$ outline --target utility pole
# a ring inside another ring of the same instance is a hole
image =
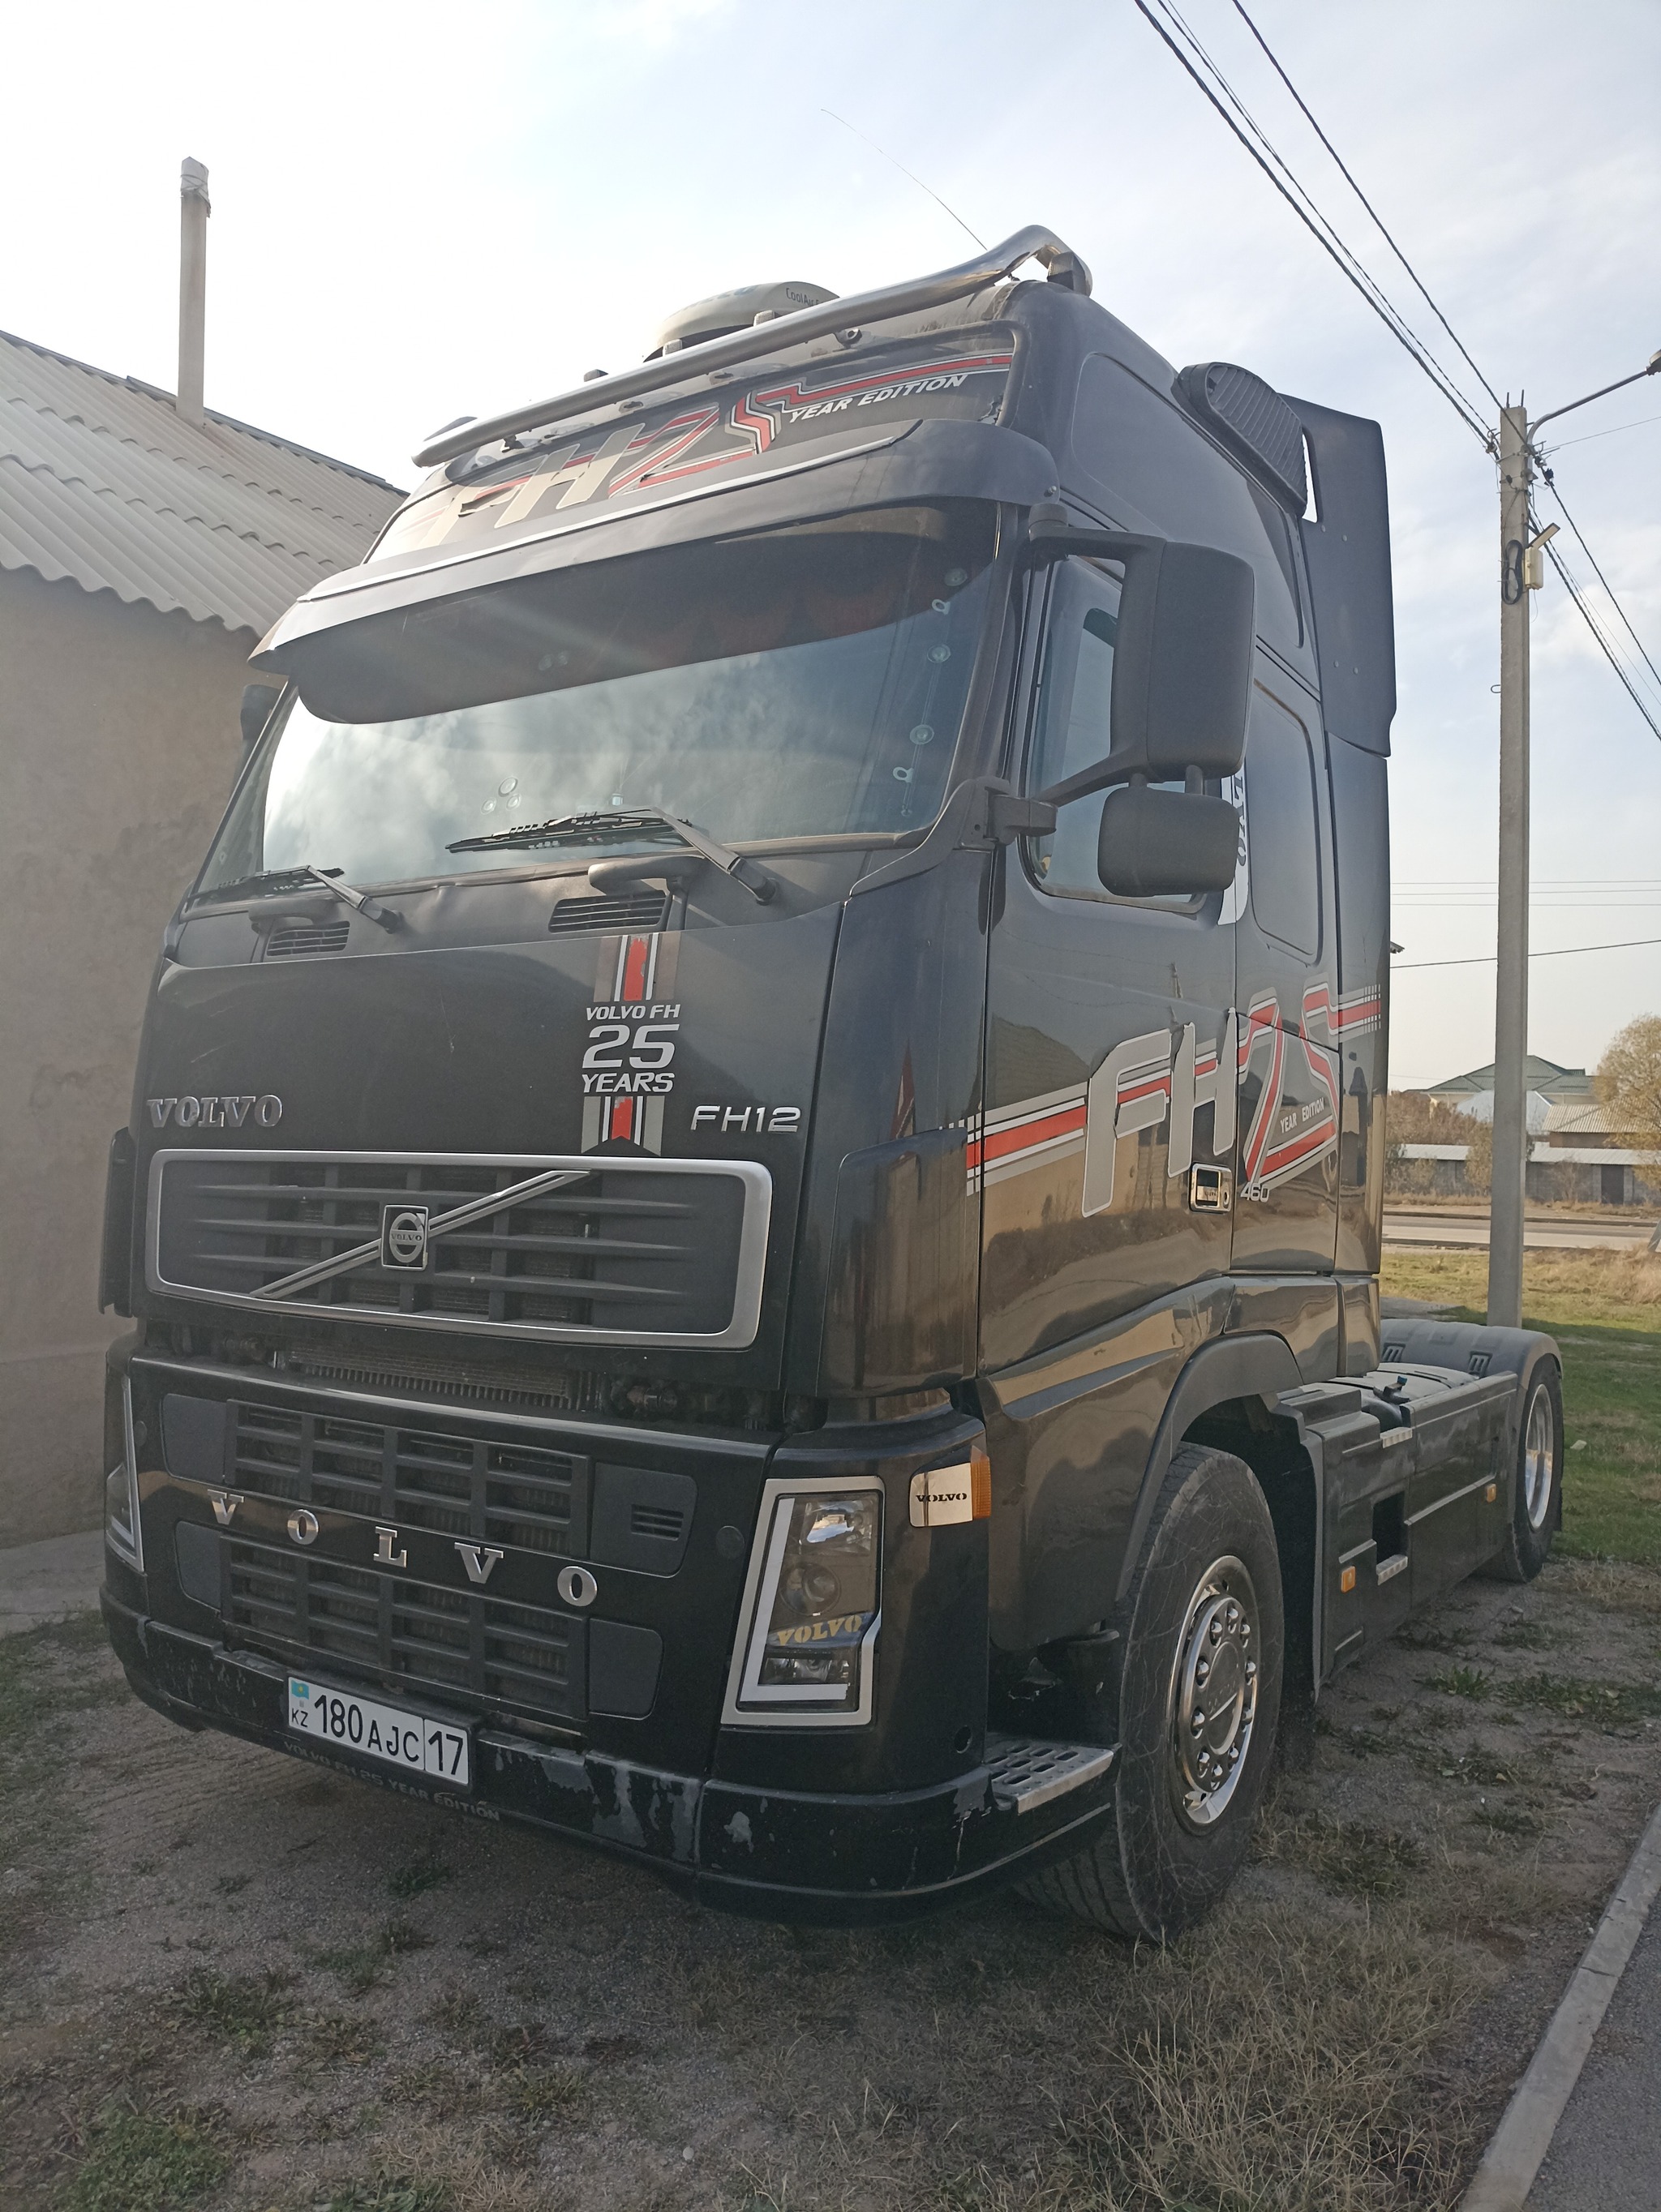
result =
[[[1530,896],[1530,720],[1529,592],[1544,585],[1545,549],[1558,526],[1532,532],[1530,491],[1536,453],[1531,441],[1544,422],[1661,371],[1661,351],[1643,369],[1530,422],[1524,404],[1502,410],[1498,441],[1500,513],[1500,720],[1495,1046],[1488,1316],[1489,1326],[1520,1327],[1525,1206]]]
[[[1529,975],[1530,771],[1529,748],[1529,596],[1525,574],[1532,534],[1530,526],[1530,457],[1525,407],[1520,404],[1503,410],[1500,427],[1500,701],[1497,965],[1488,1321],[1490,1326],[1520,1327],[1526,1159],[1526,1074]]]

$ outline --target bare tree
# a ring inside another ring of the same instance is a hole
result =
[[[1646,1014],[1626,1025],[1611,1042],[1597,1067],[1594,1079],[1597,1097],[1609,1111],[1611,1121],[1621,1133],[1661,1134],[1661,1017]]]

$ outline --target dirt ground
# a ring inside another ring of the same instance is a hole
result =
[[[222,1737],[181,1733],[134,1701],[91,1620],[0,1644],[0,2194],[8,2212],[149,2212],[187,2203],[210,2212],[484,2212],[500,2207],[810,2212],[893,2207],[1307,2212],[1451,2204],[1661,1789],[1661,1572],[1568,1561],[1527,1589],[1475,1581],[1347,1675],[1324,1698],[1311,1768],[1281,1778],[1262,1828],[1260,1857],[1215,1922],[1170,1952],[1137,1954],[1006,1895],[897,1931],[794,1931],[715,1916],[633,1868],[537,1836],[470,1822]]]

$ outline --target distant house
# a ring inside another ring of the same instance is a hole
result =
[[[1585,1069],[1563,1066],[1532,1054],[1525,1061],[1527,1128],[1531,1140],[1525,1172],[1527,1196],[1543,1202],[1652,1203],[1661,1195],[1661,1152],[1643,1133],[1618,1127],[1597,1097],[1592,1078]],[[1486,1124],[1493,1118],[1494,1069],[1491,1064],[1428,1087],[1427,1096]],[[1463,1170],[1469,1147],[1445,1144],[1401,1146],[1402,1159],[1429,1164],[1430,1188],[1449,1194],[1465,1188]]]
[[[121,1322],[96,1315],[96,1285],[105,1165],[111,1133],[127,1121],[138,1025],[164,923],[203,855],[240,759],[238,708],[255,641],[301,591],[362,556],[401,495],[379,478],[207,410],[200,428],[180,419],[171,395],[0,332],[0,917],[6,975],[0,1072],[4,1145],[0,1158],[0,1545],[94,1524],[102,1487],[102,1349]]]
[[[1585,1068],[1565,1067],[1532,1053],[1524,1062],[1527,1091],[1551,1105],[1575,1101],[1590,1103],[1595,1097],[1591,1077]],[[1472,1104],[1487,1103],[1478,1118],[1490,1119],[1496,1070],[1492,1063],[1427,1087],[1427,1095],[1436,1100],[1469,1111]]]

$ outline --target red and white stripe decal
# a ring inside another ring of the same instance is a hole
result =
[[[1086,1088],[1082,1084],[987,1113],[967,1147],[968,1187],[971,1192],[1023,1172],[1043,1161],[1054,1161],[1082,1151],[1086,1121]]]
[[[643,1004],[650,999],[655,977],[660,938],[656,933],[624,937],[619,942],[611,997],[619,1004]]]

